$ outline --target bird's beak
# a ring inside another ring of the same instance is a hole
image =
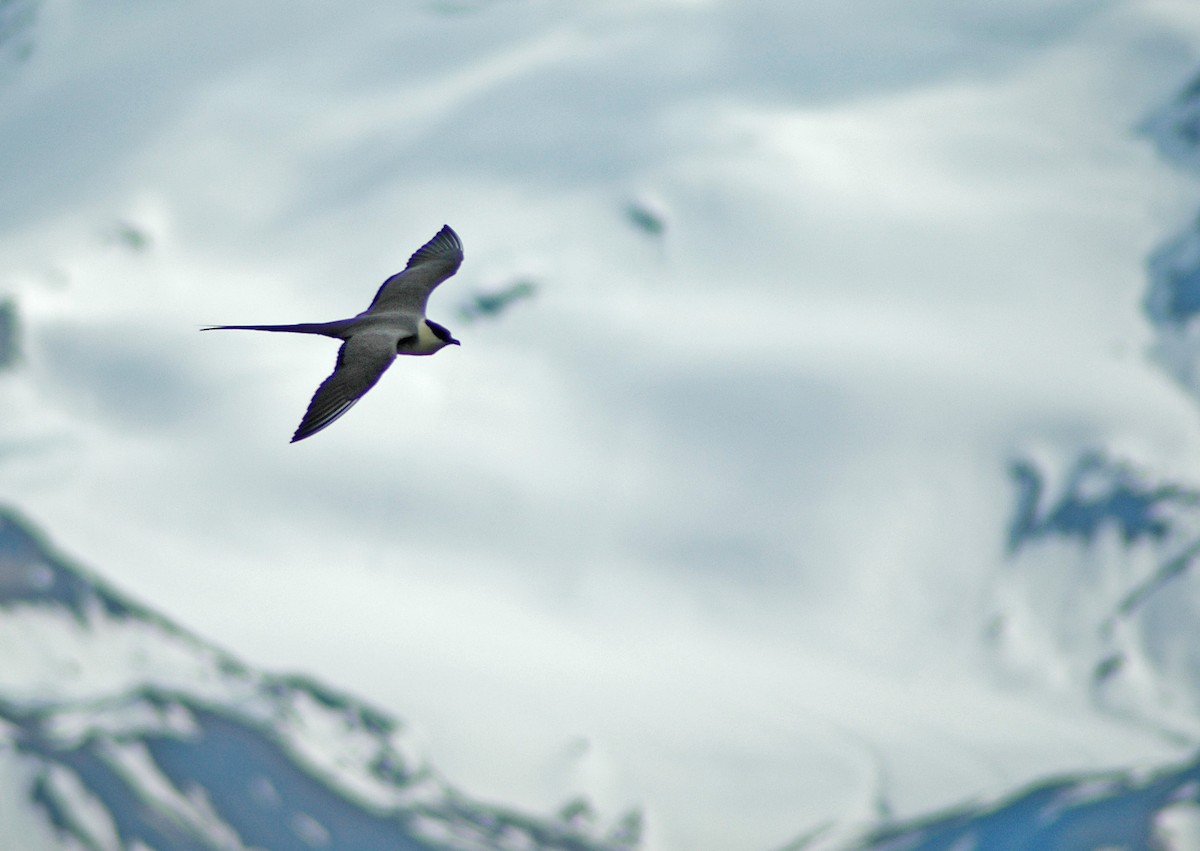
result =
[[[449,342],[454,345],[458,345],[461,346],[461,342],[457,339],[451,338]]]

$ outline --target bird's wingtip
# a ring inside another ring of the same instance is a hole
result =
[[[430,260],[442,260],[451,259],[461,262],[463,253],[463,247],[459,236],[448,224],[444,224],[434,237],[416,251],[410,258],[407,265],[410,266]]]

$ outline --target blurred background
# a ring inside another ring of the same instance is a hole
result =
[[[484,801],[539,813],[582,799],[606,820],[641,812],[646,849],[769,849],[1002,796],[1046,777],[1157,767],[1189,760],[1200,732],[1200,657],[1195,650],[1200,462],[1192,314],[1200,308],[1196,185],[1200,11],[1191,0],[1022,0],[1018,2],[703,0],[424,0],[389,4],[0,0],[0,495],[70,555],[148,606],[263,670],[303,672],[401,718],[441,776]],[[404,359],[337,425],[296,446],[287,440],[336,354],[336,342],[304,336],[196,333],[203,324],[314,322],[353,315],[446,222],[462,236],[466,262],[433,296],[428,313],[463,342],[430,358]],[[50,677],[6,698],[24,706],[59,698],[61,681]]]

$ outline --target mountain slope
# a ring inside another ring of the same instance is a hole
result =
[[[308,679],[260,674],[74,567],[53,552],[15,513],[0,512],[0,719],[0,848],[294,849],[300,847],[403,851],[446,848],[618,849],[637,845],[637,816],[628,817],[603,841],[573,822],[535,819],[475,803],[447,786],[417,754],[402,727],[386,715]]]
[[[901,824],[873,828],[849,844],[859,851],[949,851],[1088,851],[1106,848],[1193,851],[1200,846],[1200,760],[1152,773],[1118,772],[1048,779],[1020,790],[998,802],[972,804]],[[827,843],[820,833],[789,846],[787,851],[847,848],[844,842]]]

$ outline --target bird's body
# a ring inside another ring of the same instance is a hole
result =
[[[286,325],[234,325],[212,326],[201,330],[247,330],[315,334],[343,340],[334,372],[318,388],[291,442],[299,441],[330,425],[372,388],[398,355],[431,355],[446,346],[460,344],[445,327],[424,318],[428,298],[433,289],[456,272],[463,259],[462,245],[456,233],[447,225],[412,255],[405,269],[385,280],[367,310],[350,319],[321,323],[305,323]]]

